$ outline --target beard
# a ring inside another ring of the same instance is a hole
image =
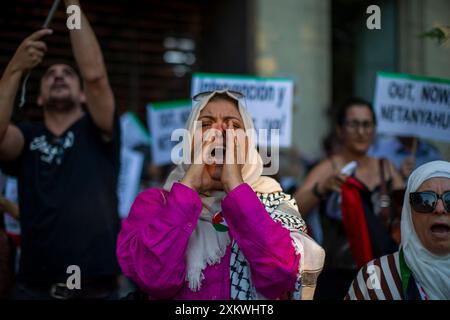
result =
[[[67,96],[61,97],[54,97],[50,96],[46,103],[44,105],[45,109],[49,111],[65,112],[73,110],[76,106],[76,104],[75,100],[72,96],[68,95]]]

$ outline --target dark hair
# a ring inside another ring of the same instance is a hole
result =
[[[336,123],[340,128],[344,125],[346,120],[347,110],[354,106],[362,106],[367,107],[370,111],[371,112],[374,125],[376,125],[376,118],[374,110],[370,102],[361,98],[355,97],[353,97],[344,102],[338,109],[336,115]]]

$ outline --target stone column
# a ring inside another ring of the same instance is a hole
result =
[[[440,47],[435,40],[418,37],[423,33],[437,26],[446,26],[450,25],[450,1],[446,0],[423,1],[419,0],[411,0],[407,1],[398,1],[399,11],[399,60],[400,72],[450,79],[450,41]],[[433,141],[432,143],[438,147],[446,160],[450,161],[450,144],[446,143],[441,143]]]
[[[328,129],[328,125],[325,110],[330,105],[331,89],[331,68],[330,15],[331,5],[329,0],[301,0],[285,0],[281,1],[265,0],[254,0],[255,59],[255,72],[261,76],[286,76],[295,78],[295,90],[293,120],[293,147],[297,148],[308,157],[317,157],[321,155],[321,141]]]

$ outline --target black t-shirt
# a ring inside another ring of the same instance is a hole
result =
[[[80,267],[82,277],[97,277],[117,274],[119,270],[115,254],[116,238],[120,225],[117,210],[117,198],[116,189],[120,158],[120,128],[118,117],[114,117],[114,134],[111,142],[105,142],[101,137],[101,132],[94,123],[90,115],[86,113],[59,137],[55,137],[42,123],[23,123],[18,126],[25,138],[24,150],[17,160],[1,164],[2,169],[7,173],[18,177],[18,190],[22,236],[19,279],[31,283],[63,281],[69,276],[66,272],[68,266],[75,265]]]

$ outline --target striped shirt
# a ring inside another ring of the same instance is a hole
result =
[[[362,268],[358,273],[356,278],[352,283],[344,300],[404,300],[400,271],[399,252],[394,253],[371,261]]]

